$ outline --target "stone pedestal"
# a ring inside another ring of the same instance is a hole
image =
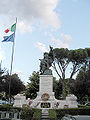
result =
[[[31,107],[36,107],[42,109],[47,108],[48,109],[53,108],[53,105],[56,100],[54,96],[53,87],[53,76],[51,75],[40,75],[40,80],[39,89],[39,93],[38,91],[36,99],[34,99],[32,105],[31,103]]]
[[[46,93],[47,92],[48,93],[52,93],[53,91],[53,76],[51,75],[40,75],[40,81],[39,92]]]
[[[15,101],[14,99],[14,105],[12,106],[17,107],[22,107],[25,103],[26,105],[26,97],[22,94],[18,94],[14,97]]]

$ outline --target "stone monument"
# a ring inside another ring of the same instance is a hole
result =
[[[37,94],[37,95],[36,99],[32,100],[26,100],[26,97],[22,94],[17,94],[15,97],[14,106],[18,107],[22,107],[24,105],[31,105],[29,106],[33,108],[46,109],[51,109],[55,108],[53,109],[64,108],[76,108],[77,106],[77,101],[76,101],[77,99],[75,95],[69,94],[66,98],[65,100],[59,100],[55,99],[54,93],[53,90],[53,79],[52,70],[50,68],[54,59],[54,55],[53,52],[52,47],[50,47],[50,51],[48,55],[48,53],[44,53],[44,55],[43,59],[40,59],[40,76],[39,91]]]
[[[44,58],[39,60],[41,61],[40,64],[40,78],[39,93],[38,91],[36,99],[34,99],[32,104],[30,105],[33,107],[42,108],[40,109],[45,108],[53,108],[54,106],[54,102],[56,102],[56,100],[54,96],[53,87],[53,79],[52,70],[50,68],[52,64],[53,60],[51,58],[48,53],[44,53]]]
[[[67,95],[66,100],[59,100],[55,99],[54,93],[53,90],[53,79],[52,70],[50,68],[52,64],[53,60],[53,56],[54,56],[53,53],[52,47],[50,47],[50,51],[48,55],[48,53],[44,53],[44,55],[43,59],[40,59],[40,79],[39,88],[39,92],[37,94],[36,100],[35,98],[32,102],[32,104],[30,104],[30,107],[42,109],[46,108],[45,109],[60,108],[73,107],[77,107],[76,98],[73,96],[68,96]],[[52,57],[49,56],[53,55]],[[73,105],[71,104],[72,102],[73,104]]]

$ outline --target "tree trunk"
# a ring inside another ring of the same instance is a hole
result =
[[[65,70],[63,70],[62,79],[62,96],[64,100],[66,97],[65,84]]]

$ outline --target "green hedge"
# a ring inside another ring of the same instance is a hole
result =
[[[49,112],[49,118],[52,119],[56,119],[57,118],[56,115],[56,110],[52,109],[50,109]]]
[[[6,105],[0,105],[0,111],[21,111],[21,108],[17,107],[13,107],[12,105],[8,105],[4,104]]]
[[[23,106],[22,108],[16,107],[11,106],[13,105],[1,105],[0,107],[0,111],[7,111],[11,112],[9,111],[16,112],[21,112],[21,119],[24,120],[31,120],[29,119],[37,120],[41,120],[41,110],[37,109],[33,109],[28,106]]]
[[[3,105],[1,106],[0,107],[0,111],[8,111],[19,112],[17,111],[21,112],[21,119],[24,120],[31,120],[29,119],[37,120],[41,120],[41,110],[39,109],[33,109],[28,106],[26,107],[21,108],[10,106],[12,105]],[[49,116],[50,120],[58,120],[56,119],[60,120],[65,114],[74,115],[90,115],[90,107],[82,107],[78,108],[73,108],[59,109],[55,109],[57,110],[53,109],[49,110]]]
[[[29,107],[30,106],[20,108],[18,107],[14,107],[11,105],[0,105],[0,111],[7,111],[11,112],[9,111],[14,112],[21,112],[21,119],[24,120],[30,120],[30,117],[32,119],[34,111],[34,110]]]
[[[90,107],[90,106],[82,105],[78,105],[79,109],[81,107]]]
[[[65,114],[74,115],[90,115],[90,107],[84,107],[80,108],[71,108],[61,109],[57,109],[56,111],[56,115],[58,119],[61,119]]]
[[[33,120],[41,120],[41,110],[39,109],[34,109]]]

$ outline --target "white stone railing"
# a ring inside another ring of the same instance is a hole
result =
[[[11,120],[22,120],[20,118],[21,112],[15,112],[9,111],[11,112],[7,111],[0,111],[0,120],[6,119]]]

